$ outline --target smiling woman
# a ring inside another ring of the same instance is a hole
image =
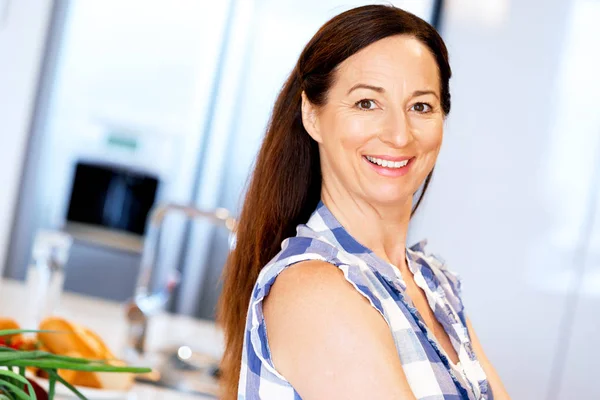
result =
[[[409,221],[420,201],[413,202],[414,195],[429,182],[442,141],[444,121],[450,110],[449,81],[451,74],[446,47],[435,29],[418,17],[392,6],[363,6],[338,15],[324,25],[307,44],[277,100],[244,203],[238,226],[236,247],[226,265],[219,317],[225,329],[227,349],[223,361],[223,398],[228,399],[493,399],[508,399],[500,379],[485,356],[468,321],[460,295],[460,280],[439,260],[425,251],[422,243],[407,249],[406,238]]]
[[[326,204],[355,192],[377,201],[383,207],[403,208],[412,207],[412,196],[432,170],[441,144],[444,118],[445,114],[440,103],[440,82],[437,64],[433,55],[418,39],[407,35],[394,35],[377,41],[343,61],[336,69],[336,80],[327,93],[327,102],[319,106],[313,105],[304,93],[302,106],[304,126],[309,134],[319,145],[321,162],[327,166],[322,170],[324,183],[322,196]],[[403,182],[391,179],[403,177]]]

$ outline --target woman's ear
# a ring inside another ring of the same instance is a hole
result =
[[[302,99],[301,109],[302,113],[302,120],[304,127],[310,136],[318,143],[322,143],[322,138],[320,134],[319,126],[318,121],[318,115],[316,106],[311,103],[308,99],[304,91],[301,93]]]

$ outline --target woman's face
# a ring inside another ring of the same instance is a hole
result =
[[[335,80],[327,96],[326,105],[316,108],[303,98],[303,121],[308,132],[319,144],[324,185],[329,191],[357,196],[369,202],[384,205],[398,205],[413,201],[412,197],[434,166],[442,141],[444,116],[441,108],[439,74],[435,59],[427,47],[413,37],[400,35],[386,38],[374,43],[350,57],[340,64],[335,72]]]

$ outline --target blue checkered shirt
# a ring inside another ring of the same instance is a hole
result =
[[[293,387],[274,367],[268,345],[262,303],[278,275],[288,266],[306,260],[321,260],[331,263],[342,270],[346,279],[383,315],[391,331],[408,383],[417,399],[424,400],[492,400],[492,394],[489,389],[485,374],[474,354],[467,330],[463,306],[460,296],[460,282],[457,275],[448,270],[441,259],[424,252],[424,241],[406,250],[408,265],[418,286],[424,291],[435,316],[446,332],[460,360],[455,366],[425,324],[423,318],[405,295],[406,286],[398,270],[356,241],[341,225],[321,201],[307,223],[297,227],[297,235],[282,241],[282,250],[262,270],[253,291],[248,311],[243,349],[242,364],[238,388],[238,400],[293,400],[301,398]]]

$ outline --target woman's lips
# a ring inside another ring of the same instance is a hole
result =
[[[398,177],[406,175],[409,171],[411,166],[415,159],[415,157],[397,157],[375,156],[363,156],[363,159],[377,174],[388,177]]]

